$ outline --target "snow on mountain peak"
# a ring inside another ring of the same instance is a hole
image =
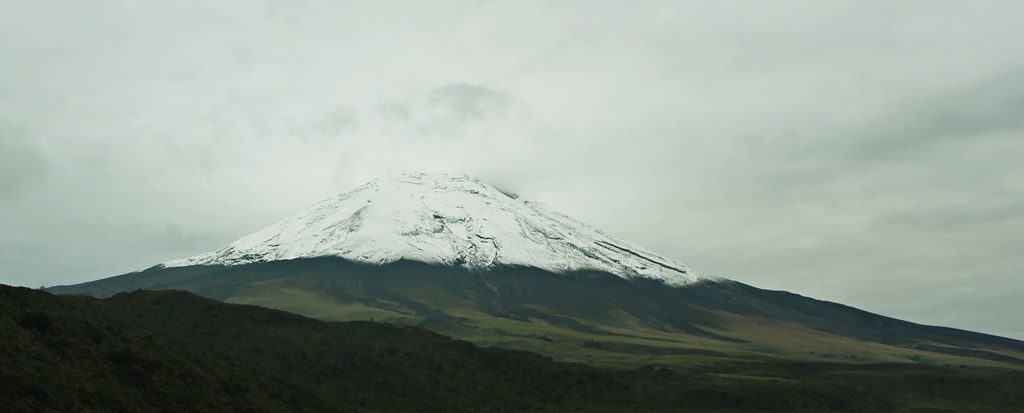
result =
[[[468,176],[409,172],[397,172],[369,182],[347,193],[323,200],[282,221],[242,238],[222,249],[188,258],[162,263],[164,267],[199,265],[235,265],[266,261],[327,256],[336,256],[359,262],[383,264],[403,259],[483,270],[496,265],[519,265],[535,267],[559,273],[580,270],[600,270],[626,278],[640,277],[660,280],[670,285],[686,285],[704,277],[688,267],[611,237],[592,227],[574,220],[541,204],[522,200]]]

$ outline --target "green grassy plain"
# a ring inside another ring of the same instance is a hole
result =
[[[599,321],[582,317],[570,317],[542,305],[527,305],[535,317],[510,317],[487,312],[478,303],[443,288],[392,288],[390,292],[401,295],[402,300],[389,301],[371,296],[361,297],[347,289],[343,300],[325,292],[316,281],[297,277],[287,277],[247,284],[226,298],[226,302],[264,306],[328,321],[379,321],[402,325],[417,325],[443,334],[486,346],[535,352],[563,361],[584,363],[600,367],[632,368],[650,365],[677,366],[714,362],[778,360],[803,362],[870,363],[911,363],[938,366],[1008,366],[998,361],[923,351],[910,346],[902,346],[862,340],[812,329],[798,324],[761,317],[739,316],[726,312],[715,314],[723,322],[720,329],[707,329],[717,336],[727,336],[735,340],[726,340],[665,328],[655,328],[622,311],[608,311],[613,316]],[[423,316],[422,308],[411,308],[402,303],[411,301],[433,311]]]

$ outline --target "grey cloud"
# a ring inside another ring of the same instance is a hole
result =
[[[392,97],[381,101],[375,106],[375,113],[394,126],[404,125],[408,127],[413,139],[422,139],[431,135],[441,136],[447,140],[454,140],[462,137],[469,131],[482,125],[497,126],[490,129],[500,132],[515,122],[527,127],[533,120],[527,103],[512,93],[487,85],[456,82],[431,88],[425,92]]]
[[[885,225],[907,226],[920,229],[953,230],[979,225],[998,225],[1016,222],[1020,225],[1024,225],[1024,201],[1019,200],[1006,202],[1002,202],[983,199],[973,199],[965,202],[950,205],[932,204],[917,208],[911,211],[901,211],[883,216],[879,219],[878,224]]]
[[[262,135],[275,134],[279,136],[289,136],[307,140],[313,142],[343,139],[348,134],[356,130],[359,123],[359,114],[353,109],[346,106],[340,106],[326,111],[320,115],[301,119],[291,119],[281,122],[290,126],[283,130],[266,129]]]
[[[46,181],[48,173],[46,160],[42,151],[28,133],[22,129],[0,123],[0,200],[12,200],[27,191],[35,190]]]
[[[960,85],[956,90],[938,93],[929,91],[906,102],[901,102],[884,109],[879,118],[851,126],[840,132],[843,136],[828,136],[825,129],[824,136],[812,137],[807,145],[790,153],[793,158],[827,158],[834,161],[867,161],[871,162],[904,161],[909,157],[920,158],[951,145],[977,144],[981,140],[1007,139],[1006,134],[1015,134],[1024,129],[1024,71],[1016,71],[1009,75],[996,76],[979,84]]]
[[[899,159],[907,155],[906,151],[928,151],[933,145],[990,139],[992,133],[1018,133],[1024,129],[1024,75],[1013,77],[1001,77],[982,85],[969,87],[950,93],[929,97],[912,105],[898,107],[888,116],[886,121],[862,131],[859,135],[867,138],[860,141],[846,154],[873,158]]]
[[[950,223],[963,220],[980,207],[1007,211],[1006,205],[1018,205],[1022,190],[1008,188],[1007,180],[1024,172],[1024,165],[1012,161],[1024,148],[1024,89],[1014,76],[1003,75],[966,85],[960,85],[945,93],[925,92],[908,100],[874,110],[878,113],[867,118],[860,115],[836,124],[786,132],[772,139],[746,139],[746,150],[757,156],[754,164],[761,167],[741,169],[739,173],[757,172],[751,179],[761,182],[758,191],[765,199],[840,198],[857,193],[869,192],[857,199],[845,199],[851,203],[885,202],[889,205],[866,207],[869,213],[887,214],[916,222],[946,216]],[[922,208],[924,212],[890,210],[905,207]],[[949,207],[947,211],[928,213],[944,207]]]
[[[377,105],[376,110],[377,112],[387,119],[401,121],[407,121],[411,115],[411,108],[406,104],[395,101],[386,101],[388,102],[383,102]]]
[[[435,89],[430,92],[428,100],[429,105],[444,107],[454,116],[461,120],[474,120],[503,114],[509,110],[513,104],[513,98],[510,94],[482,86],[463,83],[453,83]]]

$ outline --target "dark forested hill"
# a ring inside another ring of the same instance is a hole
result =
[[[77,296],[58,296],[22,288],[0,287],[0,405],[11,411],[586,411],[921,411],[1017,411],[1024,408],[1024,372],[1012,369],[973,367],[942,367],[906,364],[859,364],[761,360],[730,361],[714,359],[667,367],[654,365],[628,370],[612,370],[561,362],[527,352],[481,347],[418,328],[368,322],[324,322],[265,308],[223,303],[176,291],[121,293],[105,299]]]
[[[7,412],[161,411],[321,411],[325,407],[314,394],[225,358],[152,339],[150,335],[116,328],[97,314],[99,301],[56,296],[29,289],[0,286],[0,410]]]

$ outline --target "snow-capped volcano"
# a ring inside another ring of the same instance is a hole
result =
[[[686,285],[704,277],[686,266],[611,237],[597,229],[572,219],[538,203],[517,199],[469,176],[399,172],[367,183],[347,193],[323,200],[284,220],[245,237],[219,250],[161,264],[165,267],[200,265],[234,265],[287,259],[335,256],[359,262],[386,264],[402,259],[482,269],[498,265],[524,265],[557,272],[584,270],[599,270],[626,278],[640,277],[660,280],[670,285]]]
[[[185,290],[227,302],[263,306],[334,321],[377,320],[418,326],[483,345],[544,350],[552,354],[591,355],[595,348],[617,362],[638,356],[638,349],[651,349],[649,355],[691,353],[742,359],[780,357],[788,362],[811,356],[833,361],[836,353],[871,362],[971,363],[1024,366],[1024,342],[947,328],[918,325],[782,291],[763,290],[738,282],[703,276],[687,267],[614,238],[537,203],[520,200],[468,176],[401,173],[374,180],[350,192],[321,201],[287,219],[241,239],[220,250],[126,274],[75,285],[48,288],[49,292],[106,297],[133,290]],[[598,270],[610,276],[572,276],[571,271]],[[608,338],[625,334],[632,340],[628,347]],[[617,282],[616,277],[633,280],[654,280],[658,282]],[[801,340],[777,340],[781,336],[796,334]],[[326,257],[315,261],[290,259]]]

